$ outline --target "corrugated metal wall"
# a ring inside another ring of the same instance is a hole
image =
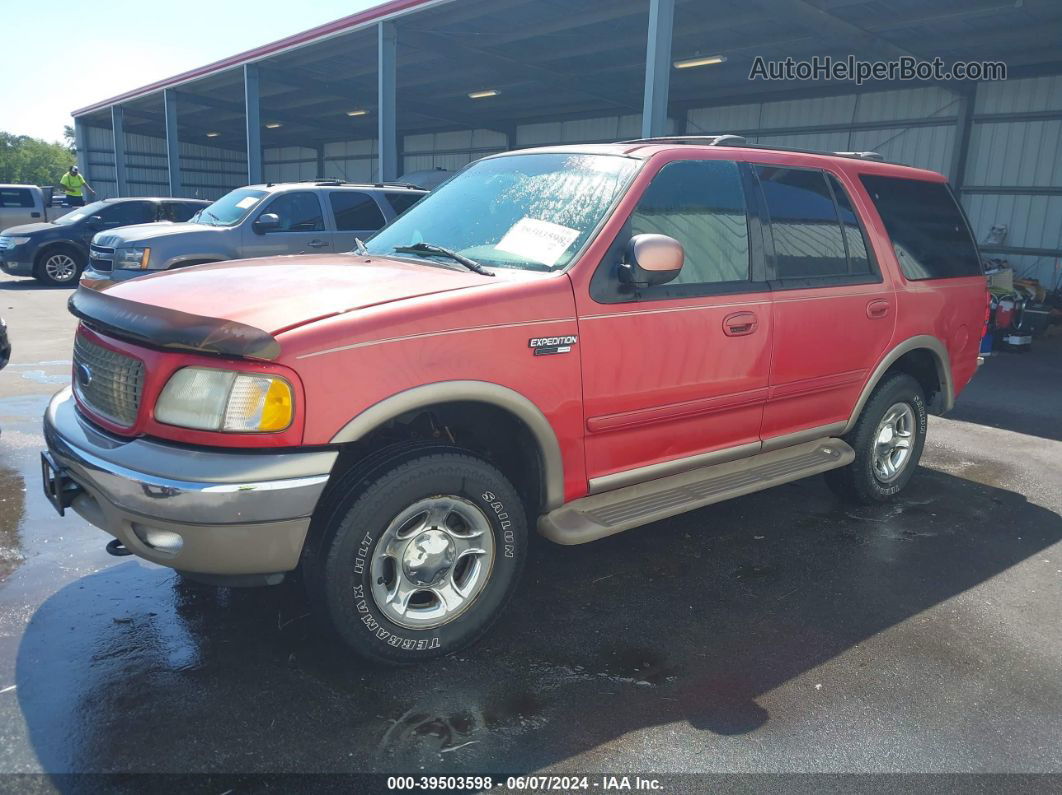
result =
[[[217,199],[231,190],[247,183],[247,165],[245,152],[200,144],[181,141],[179,154],[182,183],[181,195],[188,198]]]
[[[929,87],[872,93],[862,93],[831,97],[693,109],[687,115],[687,134],[733,133],[743,135],[752,143],[827,151],[878,151],[887,159],[947,173],[950,168],[959,103],[957,95],[940,88]]]
[[[86,127],[86,133],[88,149],[86,178],[91,186],[97,191],[97,198],[105,198],[112,197],[117,194],[114,170],[114,153],[112,132],[110,128]]]
[[[192,198],[217,199],[233,188],[246,183],[246,155],[242,152],[181,141],[179,154],[182,177],[182,196]],[[168,171],[164,138],[125,133],[128,194],[144,196],[168,195]],[[117,188],[114,172],[114,152],[112,131],[108,128],[87,127],[88,149],[88,181],[96,189],[99,199],[117,196]]]
[[[1006,246],[1059,251],[1062,247],[1062,75],[979,85],[977,94],[962,196],[971,223],[980,241],[996,225],[1007,225]],[[1046,253],[1029,255],[1002,254],[1018,272],[1030,275],[1046,284],[1056,284],[1062,276],[1062,259]]]

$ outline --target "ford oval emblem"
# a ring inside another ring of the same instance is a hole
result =
[[[83,388],[87,388],[91,383],[93,378],[93,374],[91,368],[86,364],[82,363],[78,363],[75,368],[75,373],[78,384]]]

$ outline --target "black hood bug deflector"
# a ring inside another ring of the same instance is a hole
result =
[[[280,355],[280,346],[276,339],[264,330],[235,321],[196,315],[180,311],[132,301],[81,285],[71,296],[68,303],[69,311],[90,326],[113,335],[155,347],[267,360],[274,360]]]

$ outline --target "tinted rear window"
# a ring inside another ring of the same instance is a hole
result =
[[[406,193],[387,193],[386,195],[389,202],[397,215],[401,214],[419,201],[425,194],[408,192]]]
[[[904,275],[911,280],[934,279],[978,275],[982,270],[977,251],[963,216],[946,184],[941,183],[862,174],[861,179],[879,213],[892,241],[896,255]]]
[[[338,231],[371,231],[380,229],[384,224],[384,218],[378,206],[372,197],[365,193],[350,191],[337,191],[329,193],[329,197]]]
[[[4,188],[0,190],[0,207],[11,208],[30,208],[34,206],[33,198],[29,189],[18,189]]]

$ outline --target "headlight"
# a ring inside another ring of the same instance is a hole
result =
[[[0,236],[0,248],[11,248],[18,245],[21,245],[29,241],[30,237]]]
[[[121,269],[142,269],[147,267],[150,256],[150,248],[146,247],[131,247],[129,248],[118,248],[114,251],[113,260],[113,267]]]
[[[187,366],[175,372],[164,387],[155,407],[155,418],[162,423],[201,430],[233,432],[280,432],[290,426],[293,416],[293,395],[291,385],[282,377]]]

